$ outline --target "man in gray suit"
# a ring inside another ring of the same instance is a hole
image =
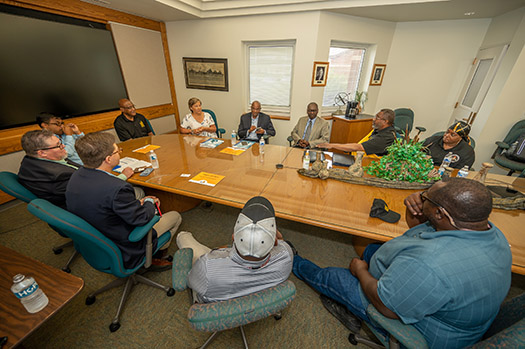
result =
[[[308,116],[301,117],[291,133],[295,147],[306,148],[314,148],[319,144],[328,142],[330,133],[329,126],[329,122],[317,116],[318,112],[318,105],[314,102],[308,103],[307,112]]]

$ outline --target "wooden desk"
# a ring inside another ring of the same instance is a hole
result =
[[[333,143],[357,143],[372,130],[372,123],[373,115],[361,114],[354,119],[347,119],[343,116],[331,116],[332,123],[330,142]]]
[[[25,256],[15,251],[0,245],[0,337],[8,336],[7,348],[13,347],[25,338],[59,310],[83,289],[84,283],[82,279]],[[22,304],[10,290],[13,276],[20,273],[33,276],[40,287],[48,297],[49,301],[48,305],[38,313],[32,314],[28,313]]]
[[[382,241],[387,241],[404,233],[408,228],[405,219],[405,207],[402,200],[414,190],[389,189],[351,184],[331,179],[325,180],[313,179],[299,175],[296,170],[301,166],[302,149],[265,145],[265,155],[259,154],[258,143],[237,157],[220,153],[221,149],[230,145],[230,139],[215,149],[198,148],[198,144],[203,138],[192,136],[170,135],[162,135],[127,141],[121,144],[124,150],[124,155],[147,160],[145,155],[130,152],[146,144],[161,145],[160,149],[156,150],[160,163],[160,169],[147,177],[134,176],[129,179],[131,183],[147,187],[147,194],[152,189],[168,197],[170,192],[179,196],[167,205],[181,204],[186,196],[241,208],[247,200],[256,195],[263,195],[271,201],[278,217],[326,228],[366,238]],[[513,257],[513,271],[525,275],[525,236],[521,233],[525,218],[525,211],[514,211],[494,210],[490,218],[505,234],[512,247]],[[369,212],[374,198],[381,198],[386,201],[391,209],[401,214],[401,220],[394,224],[386,223],[379,219],[369,217]],[[188,178],[180,177],[180,173],[188,173],[192,177],[202,171],[226,176],[215,188],[188,182]],[[166,206],[165,198],[161,197],[163,210],[177,209],[177,206]],[[284,169],[276,169],[276,163],[283,163]]]

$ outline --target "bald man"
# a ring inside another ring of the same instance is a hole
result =
[[[146,119],[142,114],[137,113],[134,105],[129,99],[121,99],[119,102],[119,106],[122,113],[114,120],[114,128],[121,142],[130,139],[153,135],[153,131]]]

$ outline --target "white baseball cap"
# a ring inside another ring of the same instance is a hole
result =
[[[247,202],[239,215],[234,228],[234,243],[239,253],[243,256],[250,256],[258,258],[263,258],[270,252],[274,245],[276,237],[276,227],[274,207],[265,197],[258,196],[252,198]]]

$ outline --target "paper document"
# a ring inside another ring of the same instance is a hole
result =
[[[225,176],[205,172],[201,172],[188,181],[192,182],[205,185],[214,187],[214,186],[222,180]]]
[[[156,145],[148,145],[141,147],[134,150],[131,152],[136,152],[144,154],[148,153],[150,150],[154,150],[160,148],[160,146]]]
[[[218,139],[214,138],[210,138],[210,139],[200,143],[200,147],[210,148],[214,148],[223,143],[225,141]]]
[[[248,149],[256,142],[243,140],[238,142],[233,146],[234,148],[243,149]]]
[[[133,158],[129,157],[125,157],[120,159],[119,165],[113,168],[113,171],[121,173],[123,169],[127,167],[131,167],[134,170],[141,167],[150,167],[151,163],[146,161],[140,160]]]
[[[229,154],[237,156],[241,154],[246,150],[244,149],[239,149],[231,147],[227,147],[219,152]]]

